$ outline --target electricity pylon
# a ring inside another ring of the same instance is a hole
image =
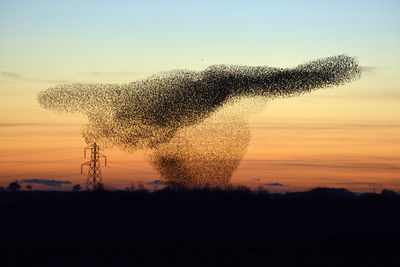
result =
[[[91,152],[90,161],[86,162],[81,165],[81,174],[83,174],[83,168],[84,166],[88,166],[87,180],[86,185],[87,183],[87,189],[89,190],[93,190],[100,189],[103,184],[102,181],[100,158],[104,158],[104,164],[106,167],[107,161],[106,156],[100,153],[99,154],[100,148],[94,141],[94,144],[85,148],[84,151],[84,156],[86,159],[86,151],[90,149]]]

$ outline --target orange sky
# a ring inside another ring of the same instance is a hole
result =
[[[321,90],[300,97],[274,100],[267,103],[265,107],[256,109],[248,117],[252,138],[245,157],[232,178],[232,182],[256,187],[262,184],[271,191],[286,191],[305,190],[316,186],[345,187],[355,191],[370,191],[385,188],[400,190],[400,134],[399,103],[400,95],[396,95],[396,82],[392,81],[383,86],[379,79],[386,74],[377,69],[374,73],[364,73],[363,78],[355,83],[335,88]],[[85,176],[80,175],[80,164],[84,162],[83,154],[84,142],[80,132],[85,120],[84,116],[67,114],[56,114],[40,108],[36,102],[36,94],[40,89],[47,88],[52,82],[42,82],[22,81],[3,76],[1,105],[0,144],[0,185],[5,186],[13,180],[32,179],[50,179],[71,181],[72,184],[85,182]],[[108,166],[102,169],[105,184],[112,188],[124,188],[133,182],[146,184],[161,177],[147,161],[145,151],[130,153],[122,151],[117,148],[108,148],[102,152],[108,156]],[[257,106],[258,101],[231,107],[230,112],[247,110]],[[283,186],[269,186],[264,184],[279,183]],[[35,184],[35,188],[50,189]],[[61,188],[69,189],[71,185],[66,185]],[[151,189],[154,185],[145,185]]]
[[[400,37],[399,0],[345,1],[184,1],[169,1],[165,3],[150,1],[117,1],[100,1],[95,5],[86,1],[0,1],[0,186],[5,186],[13,180],[32,179],[51,179],[71,181],[72,184],[58,188],[33,186],[44,189],[70,189],[73,183],[85,183],[85,176],[80,175],[84,144],[80,131],[87,119],[81,115],[57,114],[40,108],[36,100],[37,92],[57,84],[73,82],[131,82],[159,72],[177,69],[202,70],[213,64],[236,64],[256,66],[293,67],[309,60],[342,54],[357,57],[364,71],[361,80],[339,87],[321,90],[299,97],[269,101],[263,109],[254,103],[231,108],[231,112],[251,111],[248,119],[252,137],[247,153],[232,178],[232,182],[254,186],[277,183],[282,186],[265,186],[268,190],[281,192],[306,189],[318,186],[344,187],[357,191],[378,191],[385,187],[400,191]],[[109,166],[103,169],[104,183],[110,187],[123,188],[134,182],[146,183],[161,178],[146,160],[145,151],[138,151],[132,154],[114,148],[103,151],[109,158]]]

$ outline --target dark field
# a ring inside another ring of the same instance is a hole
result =
[[[291,266],[400,266],[400,198],[393,192],[386,191],[381,194],[355,195],[348,191],[335,189],[317,189],[307,192],[282,195],[242,190],[174,190],[166,189],[152,193],[144,191],[125,192],[121,191],[83,192],[0,192],[0,266]]]

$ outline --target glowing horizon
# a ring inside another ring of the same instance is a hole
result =
[[[297,191],[319,186],[341,187],[361,192],[384,189],[400,190],[400,59],[399,19],[396,12],[400,7],[397,1],[336,1],[327,5],[316,1],[275,3],[228,1],[193,3],[172,1],[165,5],[153,0],[147,3],[119,1],[111,3],[70,1],[54,3],[50,1],[3,1],[0,5],[0,187],[14,180],[29,179],[54,179],[83,184],[87,178],[79,174],[85,143],[81,136],[81,128],[88,120],[82,115],[60,115],[41,109],[36,101],[36,92],[60,83],[81,82],[108,82],[125,83],[139,80],[153,74],[175,69],[203,70],[206,66],[214,64],[267,65],[274,67],[293,67],[308,60],[340,54],[356,55],[364,71],[362,78],[355,83],[315,92],[295,98],[272,100],[267,107],[252,114],[249,123],[252,136],[246,155],[233,175],[232,182],[256,187],[262,184],[283,184],[265,187],[271,191]],[[130,154],[115,148],[103,151],[109,158],[109,167],[102,170],[105,184],[115,188],[124,188],[134,182],[140,181],[144,184],[160,179],[159,174],[144,159],[143,151]]]

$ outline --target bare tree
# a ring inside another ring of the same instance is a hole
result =
[[[127,187],[126,186],[126,191],[132,192],[136,190],[136,186],[133,182],[132,184]]]
[[[263,186],[265,185],[260,185],[257,190],[258,194],[263,195],[269,194],[269,191]]]
[[[77,192],[81,190],[81,188],[80,184],[77,184],[73,186],[72,190],[75,192]]]
[[[7,190],[14,192],[19,190],[21,187],[21,186],[17,181],[13,181],[15,182],[12,182],[8,185]]]

